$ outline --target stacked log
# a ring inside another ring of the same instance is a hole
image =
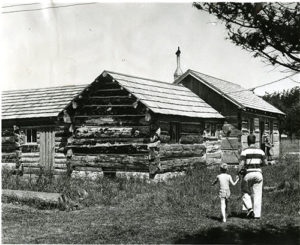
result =
[[[82,126],[84,127],[79,127],[75,132],[75,137],[78,138],[128,138],[132,137],[136,138],[145,137],[149,136],[150,132],[148,131],[150,130],[148,126],[143,126],[121,127],[114,126],[110,127],[102,127]]]
[[[66,149],[68,138],[73,134],[69,130],[70,125],[68,124],[61,124],[60,126],[55,129],[55,152],[58,153],[66,153],[67,149],[67,147]]]
[[[39,146],[36,144],[24,144],[22,147],[22,153],[21,160],[23,172],[23,174],[33,174],[38,175],[40,174],[42,170],[42,166],[40,164],[40,159]]]
[[[205,142],[206,148],[206,163],[207,165],[216,164],[220,164],[222,160],[222,154],[221,145],[221,141],[207,141]]]
[[[65,208],[66,202],[67,201],[65,196],[61,194],[57,193],[41,192],[28,191],[16,190],[10,190],[4,189],[6,190],[2,190],[2,198],[7,199],[17,200],[23,202],[32,202],[37,203],[43,205],[49,205],[61,208]]]
[[[185,145],[181,144],[162,144],[160,148],[160,165],[161,165],[160,169],[160,173],[168,172],[183,171],[193,167],[198,164],[205,164],[205,153],[206,149],[204,144]]]
[[[17,152],[2,152],[2,163],[15,163],[17,158],[16,153]]]
[[[17,155],[16,153],[17,147],[14,133],[13,128],[2,128],[2,139],[1,137],[2,143],[2,163],[16,163],[17,159]]]
[[[19,165],[21,165],[22,175],[25,174],[31,174],[32,172],[36,173],[40,172],[39,159],[39,145],[37,144],[33,144],[31,143],[27,144],[23,141],[21,145],[20,143],[19,151],[20,149]],[[39,137],[38,133],[37,135],[37,139]],[[16,136],[19,137],[21,137],[21,135]]]
[[[161,166],[160,173],[168,172],[185,171],[188,169],[195,167],[197,165],[203,165],[207,162],[206,161],[204,156],[200,157],[194,157],[173,159],[161,161]]]
[[[60,123],[55,129],[55,148],[54,163],[52,167],[52,171],[54,175],[63,175],[68,173],[68,164],[67,155],[66,157],[67,150],[68,138],[72,136],[72,132],[70,132],[70,124],[68,123]]]
[[[71,162],[73,170],[84,171],[109,171],[116,170],[139,171],[148,171],[147,155],[143,154],[136,154],[132,155],[126,154],[107,154],[85,155],[80,155],[74,154],[71,159]]]
[[[21,145],[23,144],[24,140],[24,136],[20,130],[18,126],[14,126],[11,128],[3,128],[2,131],[2,162],[6,163],[6,167],[10,169],[19,170],[21,164],[20,158],[21,156]],[[9,164],[12,166],[8,167],[8,165]],[[14,172],[19,173],[19,171]]]
[[[201,144],[186,145],[182,144],[162,144],[160,148],[160,157],[163,161],[163,159],[176,158],[196,157],[200,157],[204,155],[205,153],[205,145]]]
[[[70,160],[71,164],[71,168],[73,171],[75,176],[82,176],[84,173],[90,175],[90,172],[104,172],[121,170],[126,171],[148,171],[148,166],[147,162],[148,150],[145,137],[149,138],[149,126],[142,125],[144,126],[120,127],[116,126],[106,127],[97,127],[93,126],[85,126],[79,127],[75,130],[74,137],[70,137],[67,147],[72,150],[73,155]]]
[[[92,172],[98,173],[122,170],[123,171],[148,171],[148,165],[147,161],[148,153],[147,143],[149,142],[150,134],[150,122],[145,120],[145,108],[140,102],[133,106],[137,99],[129,93],[118,84],[107,77],[100,83],[95,84],[93,91],[83,95],[78,102],[79,106],[70,112],[72,124],[74,128],[72,136],[68,137],[67,142],[66,149],[70,150],[69,159],[70,167],[72,171],[72,176],[78,176],[91,175]]]

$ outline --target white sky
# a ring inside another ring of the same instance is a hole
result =
[[[182,51],[181,58],[182,70],[193,69],[206,74],[237,83],[248,88],[269,82],[290,75],[263,63],[259,58],[253,58],[251,54],[225,39],[226,35],[225,27],[222,23],[212,24],[216,19],[212,16],[193,8],[191,3],[97,3],[93,4],[53,9],[46,9],[38,11],[1,14],[1,90],[21,89],[62,85],[90,83],[104,70],[108,70],[170,82],[173,80],[173,74],[176,68],[176,50],[179,45]],[[257,94],[291,88],[297,84],[287,80],[255,90]],[[2,12],[51,6],[44,0],[42,4],[21,6],[17,7],[2,8]],[[15,4],[15,1],[3,2],[3,6]],[[292,77],[299,81],[299,75]],[[57,4],[67,4],[57,0]]]

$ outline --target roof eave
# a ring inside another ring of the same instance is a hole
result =
[[[278,111],[278,112],[263,110],[262,110],[255,108],[250,107],[246,107],[246,110],[253,110],[263,112],[269,113],[274,115],[275,116],[285,116],[287,115],[283,112],[279,110]]]

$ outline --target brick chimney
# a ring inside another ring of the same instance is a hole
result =
[[[179,46],[178,49],[176,53],[175,53],[177,57],[177,67],[174,74],[174,80],[175,80],[183,74],[183,73],[180,66],[180,56],[181,52]]]

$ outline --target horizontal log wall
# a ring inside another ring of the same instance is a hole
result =
[[[67,174],[68,170],[67,158],[66,153],[67,155],[67,147],[68,141],[71,136],[72,139],[72,132],[70,132],[70,125],[66,123],[60,123],[58,127],[56,127],[55,132],[55,153],[54,157],[53,174],[56,175]]]
[[[161,167],[159,173],[172,172],[179,171],[183,171],[193,167],[198,164],[205,164],[205,156],[206,148],[204,144],[162,144],[160,148],[159,154],[160,158],[160,163]]]
[[[183,144],[168,144],[170,141],[170,125],[171,119],[164,120],[157,115],[151,114],[153,120],[145,121],[145,115],[147,112],[147,108],[139,102],[136,107],[134,105],[137,100],[134,95],[130,94],[115,81],[108,77],[102,78],[89,89],[89,90],[76,100],[76,106],[68,108],[67,113],[70,119],[71,127],[73,131],[72,136],[68,137],[66,148],[71,153],[70,160],[71,168],[74,173],[79,173],[85,170],[87,173],[94,172],[128,171],[137,172],[149,172],[149,152],[148,145],[150,138],[159,126],[161,130],[161,136],[160,159],[162,172],[182,170],[195,163],[204,161],[205,146],[193,144],[202,142],[201,133],[203,126],[200,122],[189,123],[186,119],[182,119],[182,125],[181,140]]]
[[[2,132],[2,150],[2,163],[12,163],[11,166],[13,166],[13,162],[16,169],[20,169],[23,174],[28,174],[39,175],[43,173],[43,165],[40,161],[40,134],[44,128],[40,126],[37,130],[37,143],[24,143],[24,134],[23,136],[24,129],[20,125],[18,132],[14,132],[13,128],[3,129]],[[67,159],[65,155],[67,149],[66,148],[67,140],[70,135],[69,129],[69,125],[62,124],[61,126],[58,126],[52,129],[55,131],[55,150],[54,163],[52,167],[52,172],[54,175],[66,173],[67,169]],[[34,125],[32,128],[36,128]],[[30,125],[26,125],[27,127]]]
[[[21,156],[20,160],[22,168],[23,174],[33,174],[40,175],[42,166],[40,166],[40,154],[39,135],[40,131],[37,131],[37,142],[35,143],[26,143],[21,145]]]
[[[220,164],[222,160],[222,154],[221,145],[221,141],[219,140],[217,141],[207,141],[205,142],[206,150],[206,158],[205,156],[206,164],[209,165],[216,164]]]
[[[147,147],[152,132],[150,127],[151,123],[145,120],[146,109],[140,102],[136,106],[132,105],[138,100],[134,96],[130,94],[116,82],[113,82],[109,77],[104,78],[102,77],[100,82],[94,84],[87,93],[83,94],[81,98],[76,101],[77,104],[76,108],[68,108],[67,112],[70,116],[72,128],[72,136],[68,137],[66,147],[67,151],[70,152],[70,167],[73,172],[72,174],[77,176],[84,171],[87,173],[95,172],[128,171],[133,171],[148,172],[148,157],[149,151]]]
[[[10,127],[8,128],[2,128],[2,133],[1,137],[2,145],[2,160],[1,158],[2,163],[10,163],[11,166],[15,165],[15,169],[19,169],[20,165],[20,158],[21,154],[20,147],[24,140],[24,136],[21,132],[18,127]]]

